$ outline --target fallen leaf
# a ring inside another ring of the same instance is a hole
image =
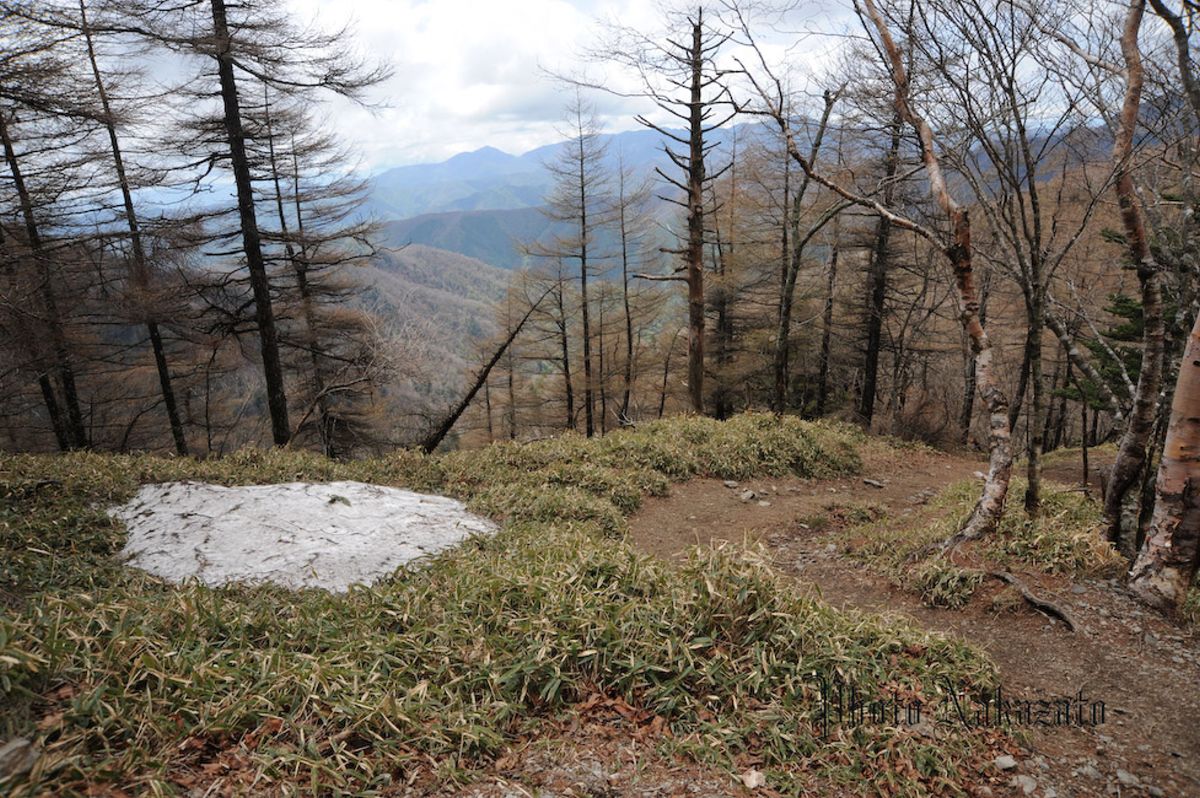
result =
[[[764,774],[760,771],[756,769],[751,769],[741,775],[740,779],[746,788],[751,789],[755,789],[766,785],[766,779]]]
[[[54,727],[60,724],[64,716],[64,712],[57,712],[43,717],[37,724],[37,729],[44,731]]]

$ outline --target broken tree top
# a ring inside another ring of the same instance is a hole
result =
[[[125,522],[129,534],[123,552],[130,564],[174,583],[194,578],[212,587],[233,582],[269,582],[290,588],[317,587],[340,593],[356,583],[369,584],[413,560],[454,546],[472,534],[491,534],[497,529],[492,522],[468,512],[461,501],[357,482],[295,483],[231,488],[193,481],[146,485],[125,505],[110,509],[110,514]]]

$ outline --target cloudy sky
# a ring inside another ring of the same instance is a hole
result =
[[[642,0],[289,0],[299,18],[330,29],[352,22],[358,47],[369,57],[391,64],[396,74],[373,93],[381,107],[372,112],[342,102],[329,106],[330,121],[356,144],[366,169],[373,172],[396,165],[437,161],[487,144],[517,154],[562,138],[558,131],[568,90],[545,75],[545,71],[572,72],[585,65],[580,55],[596,37],[604,19],[645,31],[657,30],[660,17],[653,3]],[[646,110],[638,101],[599,96],[593,98],[605,129],[613,131],[635,128],[634,114]],[[796,28],[823,25],[844,16],[844,10],[835,14],[811,13],[797,17]],[[791,55],[807,60],[814,52],[808,45]],[[771,45],[776,56],[783,56],[783,44]]]

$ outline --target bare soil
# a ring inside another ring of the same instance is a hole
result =
[[[828,480],[753,480],[732,488],[716,480],[698,480],[674,487],[670,496],[652,500],[631,520],[631,539],[644,550],[669,559],[682,556],[690,546],[756,540],[769,548],[778,567],[836,606],[900,613],[928,629],[960,636],[985,650],[999,666],[1003,687],[1009,695],[1046,696],[1083,694],[1106,702],[1106,723],[1093,727],[1030,728],[1017,768],[1007,773],[980,774],[979,783],[994,792],[1046,796],[1155,795],[1200,797],[1200,638],[1193,627],[1175,624],[1137,605],[1116,580],[1072,580],[1029,571],[1018,575],[1039,595],[1069,609],[1082,628],[1074,633],[1023,604],[1014,611],[995,612],[991,599],[1004,588],[999,582],[987,583],[961,611],[925,608],[918,598],[845,557],[834,537],[848,510],[870,504],[898,522],[946,485],[972,476],[985,464],[973,458],[928,452],[879,452],[869,457],[861,477]],[[1048,467],[1046,477],[1078,486],[1081,472],[1074,462]],[[1028,776],[1036,786],[1028,793],[1012,783],[1017,776]],[[754,491],[756,498],[743,501],[744,490]]]
[[[1074,633],[1024,604],[997,611],[991,600],[1005,587],[998,582],[985,584],[962,610],[935,609],[844,555],[844,539],[837,533],[867,511],[902,520],[948,485],[975,476],[986,464],[978,457],[919,451],[879,450],[868,453],[862,475],[829,480],[755,479],[732,486],[720,480],[695,480],[673,487],[669,496],[649,500],[630,520],[630,540],[644,551],[668,560],[681,560],[691,547],[756,542],[766,546],[779,569],[835,606],[897,613],[930,630],[958,636],[984,649],[998,665],[1005,693],[1030,697],[1083,694],[1106,703],[1106,723],[1093,727],[1027,728],[1018,734],[1017,767],[1004,772],[990,765],[962,787],[973,796],[1040,796],[1044,798],[1083,798],[1093,796],[1200,796],[1200,636],[1193,627],[1173,623],[1137,605],[1115,579],[1072,579],[1018,570],[1019,577],[1039,595],[1069,609],[1081,628]],[[741,780],[754,772],[733,773],[661,754],[654,735],[625,707],[585,706],[561,728],[515,747],[479,781],[462,790],[433,789],[465,798],[689,796],[774,796],[770,784],[750,789]],[[1079,487],[1079,463],[1057,461],[1046,469],[1047,479]],[[815,782],[807,794],[831,798],[842,793]],[[1094,461],[1090,489],[1098,496],[1097,465]],[[428,795],[428,783],[415,791]]]

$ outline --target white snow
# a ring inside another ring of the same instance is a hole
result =
[[[357,482],[297,483],[229,488],[195,481],[145,485],[131,501],[108,512],[126,523],[128,536],[124,551],[129,564],[176,583],[194,578],[212,587],[232,582],[270,582],[292,588],[317,587],[340,593],[356,583],[369,584],[413,560],[451,547],[473,534],[491,534],[497,530],[492,522],[468,512],[461,501]]]

